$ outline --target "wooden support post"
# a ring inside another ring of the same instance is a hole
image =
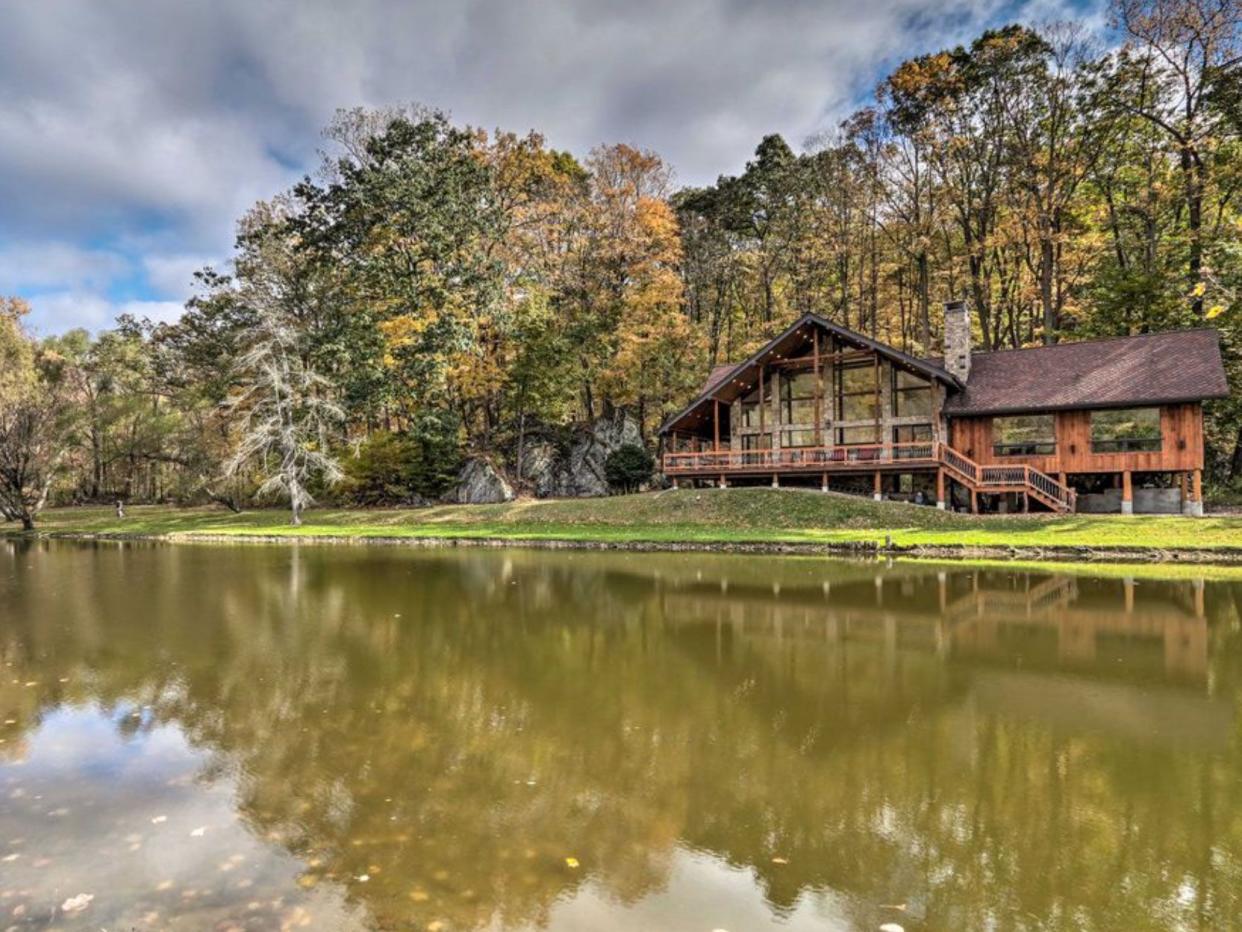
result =
[[[779,473],[773,472],[771,484],[772,488],[780,488],[779,477]]]
[[[882,476],[881,472],[877,471],[874,474],[874,501],[882,501]]]
[[[713,399],[714,403],[714,452],[719,452],[720,446],[720,408],[719,399]]]
[[[941,510],[945,510],[947,506],[946,491],[946,480],[944,468],[938,468],[936,478],[936,507]]]
[[[1021,492],[1023,500],[1023,513],[1029,513],[1030,509],[1029,492],[1025,490]]]
[[[724,489],[728,488],[727,481],[727,477],[722,473],[719,477],[719,488]]]
[[[817,447],[823,445],[822,428],[822,373],[820,359],[820,339],[819,328],[815,325],[814,332],[813,357],[814,385],[814,413],[815,425],[814,442]]]
[[[978,494],[976,490],[972,488],[970,491],[970,505],[972,514],[978,514]]]
[[[1183,513],[1187,512],[1188,496],[1188,482],[1187,473],[1183,471],[1178,473],[1179,497]]]
[[[1204,509],[1202,487],[1202,469],[1196,469],[1193,471],[1192,500],[1191,513],[1195,516],[1201,517],[1204,513]]]
[[[1121,513],[1126,515],[1133,514],[1132,485],[1132,477],[1130,469],[1122,471],[1122,490]]]
[[[829,491],[829,475],[826,471],[821,474],[821,489],[824,493]]]
[[[764,366],[761,362],[759,365],[759,443],[760,449],[763,449],[764,442],[763,438],[765,433],[764,424],[764,410],[768,404],[768,400],[764,395]],[[773,449],[773,445],[769,444],[768,449]]]

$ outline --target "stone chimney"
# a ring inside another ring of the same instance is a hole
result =
[[[945,302],[944,315],[944,337],[945,369],[964,383],[968,380],[971,367],[971,317],[967,303],[963,300]]]

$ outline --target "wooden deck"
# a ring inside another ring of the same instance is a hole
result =
[[[663,459],[664,473],[671,477],[720,479],[761,475],[857,475],[890,472],[936,471],[940,488],[946,476],[956,480],[975,494],[1021,493],[1041,502],[1054,511],[1073,512],[1077,497],[1072,489],[1030,465],[981,465],[949,446],[938,442],[846,446],[808,447],[750,451],[716,450],[667,453]]]

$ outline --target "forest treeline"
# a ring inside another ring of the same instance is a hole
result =
[[[510,465],[532,431],[546,435],[624,407],[635,412],[652,444],[659,421],[692,397],[710,364],[742,358],[804,312],[815,312],[916,354],[939,353],[944,299],[967,298],[974,310],[977,346],[988,349],[1209,325],[1221,329],[1235,396],[1209,409],[1209,475],[1216,484],[1242,484],[1242,18],[1235,0],[1116,0],[1108,44],[1072,25],[1013,26],[984,33],[968,45],[905,60],[878,84],[872,103],[797,151],[777,134],[762,139],[742,172],[701,188],[675,188],[670,167],[654,152],[622,144],[601,146],[582,157],[550,147],[538,133],[485,132],[423,107],[340,112],[325,132],[327,150],[320,171],[243,216],[230,269],[204,269],[182,319],[169,325],[126,319],[96,337],[77,331],[26,346],[18,300],[5,305],[9,377],[0,392],[48,407],[19,425],[14,402],[0,407],[0,450],[29,445],[40,429],[61,431],[31,489],[69,500],[244,500],[257,491],[309,499],[324,484],[375,500],[443,491],[464,455],[485,454]]]

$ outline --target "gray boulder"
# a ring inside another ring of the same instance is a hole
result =
[[[604,467],[607,456],[625,444],[642,445],[641,429],[637,420],[630,412],[618,411],[574,429],[567,443],[559,444],[542,437],[529,438],[523,450],[521,466],[521,478],[532,485],[536,497],[601,497],[610,494]]]
[[[457,484],[449,496],[452,501],[462,504],[491,504],[511,501],[514,497],[513,489],[492,462],[485,458],[477,457],[466,461],[458,475]]]

